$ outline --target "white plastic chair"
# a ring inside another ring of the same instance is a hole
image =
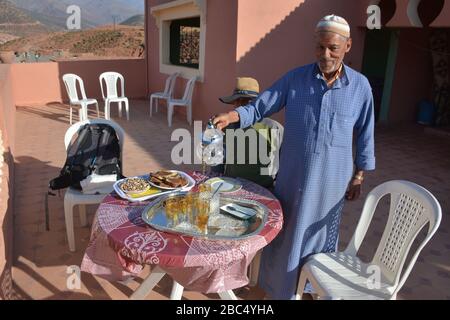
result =
[[[270,118],[265,118],[260,122],[266,125],[271,129],[276,129],[271,131],[271,133],[275,131],[275,136],[271,135],[271,144],[274,148],[271,148],[270,159],[270,164],[268,168],[270,175],[275,179],[279,169],[279,154],[283,140],[284,134],[284,127],[278,122]]]
[[[99,194],[92,195],[88,194],[84,194],[80,191],[69,187],[66,191],[64,199],[64,208],[66,229],[69,247],[71,253],[76,251],[73,220],[73,208],[77,205],[79,205],[79,209],[81,224],[83,227],[87,225],[86,212],[85,205],[101,203],[106,194]],[[118,137],[121,150],[121,162],[123,166],[122,158],[125,134],[123,129],[116,123],[112,121],[100,119],[90,121],[88,120],[75,124],[68,129],[65,135],[65,148],[68,149],[73,138],[85,124],[108,124],[114,128]]]
[[[275,129],[275,135],[271,135],[271,144],[270,163],[267,169],[269,174],[275,179],[279,169],[279,154],[283,140],[284,134],[284,127],[278,122],[270,118],[265,118],[260,122],[266,125],[271,129]],[[259,273],[261,257],[261,251],[259,251],[254,258],[251,263],[249,269],[249,277],[250,281],[249,285],[254,286],[257,284]]]
[[[187,82],[183,98],[181,99],[169,99],[168,102],[168,124],[170,128],[172,125],[172,120],[174,108],[176,106],[182,106],[187,108],[187,119],[189,124],[192,125],[192,100],[194,89],[195,84],[197,79],[197,77],[193,77]]]
[[[88,120],[88,105],[96,104],[96,106],[98,117],[100,117],[99,107],[98,103],[96,99],[88,99],[86,96],[83,80],[78,76],[74,74],[63,74],[63,79],[70,102],[70,124],[73,125],[73,118],[72,116],[73,106],[80,106],[81,108],[79,111],[80,121]],[[81,100],[79,97],[77,87],[77,83],[80,90],[81,96]]]
[[[150,99],[150,117],[154,116],[153,115],[153,103],[155,100],[156,112],[158,112],[158,103],[160,99],[164,100],[168,103],[169,100],[173,98],[173,94],[176,82],[176,80],[180,74],[178,73],[174,73],[167,78],[165,86],[164,92],[159,92],[151,94]]]
[[[344,252],[317,254],[310,257],[302,268],[297,291],[297,299],[301,299],[308,280],[318,295],[322,299],[396,299],[397,294],[404,284],[412,269],[423,247],[427,244],[438,228],[442,216],[440,204],[432,194],[422,187],[408,181],[390,181],[379,186],[369,193],[364,206],[362,214],[352,239]],[[371,263],[365,264],[356,256],[367,231],[378,203],[382,197],[389,194],[391,198],[388,221],[376,252]],[[412,256],[408,265],[402,273],[404,264],[413,243],[419,233],[429,223],[427,234]]]
[[[105,118],[110,121],[111,115],[110,109],[111,103],[118,103],[119,111],[119,116],[122,117],[122,103],[124,103],[126,109],[127,119],[129,122],[129,101],[127,97],[125,97],[125,82],[124,77],[120,74],[116,72],[106,72],[101,74],[99,78],[100,82],[103,99],[105,103]],[[118,81],[120,88],[120,96],[118,89]],[[106,84],[106,91],[104,88],[104,84]]]

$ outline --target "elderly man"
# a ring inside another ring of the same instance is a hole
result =
[[[284,227],[280,235],[263,251],[259,283],[262,289],[273,299],[294,299],[301,266],[309,255],[324,252],[332,252],[337,250],[339,227],[344,200],[356,200],[360,194],[364,171],[375,170],[374,143],[374,116],[372,91],[367,79],[362,75],[344,64],[343,59],[351,48],[350,27],[344,19],[334,15],[323,17],[316,27],[316,50],[317,62],[290,71],[250,104],[239,108],[232,112],[215,117],[214,122],[219,128],[224,128],[231,123],[240,122],[240,126],[244,128],[285,108],[286,113],[285,134],[280,158],[280,167],[274,193],[282,203],[285,221]],[[353,136],[356,141],[356,157],[353,161]]]

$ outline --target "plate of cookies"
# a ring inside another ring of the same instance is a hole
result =
[[[185,173],[181,171],[171,170],[162,170],[152,173],[150,173],[149,178],[149,183],[154,187],[164,190],[173,190],[185,188],[189,185],[189,176]]]

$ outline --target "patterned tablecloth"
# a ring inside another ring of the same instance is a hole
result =
[[[136,203],[131,203],[120,198],[114,193],[106,197],[98,209],[92,227],[91,240],[82,261],[82,270],[102,277],[112,281],[125,280],[140,273],[146,264],[158,265],[177,282],[187,289],[207,293],[218,293],[248,285],[247,269],[250,263],[259,250],[263,248],[273,240],[281,230],[283,223],[283,217],[280,203],[269,191],[258,185],[242,179],[243,188],[235,193],[230,193],[226,196],[254,200],[267,206],[269,210],[269,214],[266,224],[259,234],[239,241],[210,240],[161,232],[154,229],[144,223],[141,217],[143,210],[150,202]],[[199,172],[189,173],[197,182],[204,181],[206,177]]]

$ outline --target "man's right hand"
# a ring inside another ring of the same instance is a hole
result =
[[[240,122],[239,113],[235,111],[231,111],[233,112],[225,113],[221,114],[214,117],[213,122],[214,125],[220,130],[222,130],[227,127],[232,123]]]

